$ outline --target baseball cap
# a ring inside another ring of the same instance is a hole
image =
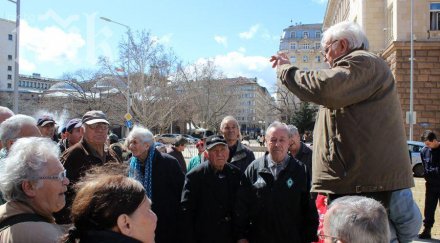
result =
[[[69,120],[65,127],[67,132],[73,132],[71,131],[75,128],[81,127],[82,123],[80,118],[76,118]]]
[[[48,115],[44,115],[39,118],[38,118],[37,122],[37,126],[44,126],[48,124],[53,123],[55,124],[56,123],[52,116]]]
[[[218,135],[214,135],[209,137],[208,137],[206,141],[207,150],[209,150],[215,146],[220,144],[228,146],[227,145],[226,141],[223,136]]]
[[[82,118],[82,123],[89,125],[97,123],[104,123],[109,124],[109,122],[107,120],[106,115],[101,111],[97,110],[93,110],[85,113]]]

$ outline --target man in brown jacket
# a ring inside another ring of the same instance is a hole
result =
[[[330,69],[303,71],[290,64],[288,57],[284,54],[272,56],[273,66],[279,68],[278,76],[285,86],[303,101],[313,102],[320,105],[315,125],[313,151],[312,191],[328,195],[330,200],[346,195],[361,195],[373,198],[381,202],[388,207],[392,191],[413,187],[414,183],[409,161],[400,103],[397,94],[394,78],[386,62],[381,58],[367,51],[368,47],[368,41],[360,26],[353,22],[341,22],[331,27],[323,33],[322,43],[324,60],[330,65]]]
[[[102,111],[93,110],[85,113],[82,119],[82,128],[83,138],[76,144],[71,147],[61,156],[61,160],[67,172],[67,176],[71,183],[66,194],[66,206],[58,213],[54,215],[58,224],[66,224],[71,222],[69,216],[70,212],[69,208],[74,198],[73,186],[84,173],[91,167],[95,165],[102,165],[111,162],[122,162],[113,151],[108,149],[105,145],[109,128],[109,123],[105,115]]]

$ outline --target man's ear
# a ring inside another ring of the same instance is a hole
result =
[[[132,235],[131,234],[132,228],[130,223],[130,219],[128,215],[126,214],[122,214],[118,216],[117,221],[117,226],[121,234],[128,236]]]
[[[341,52],[343,53],[347,53],[349,50],[349,44],[347,40],[346,39],[342,39],[340,40],[340,44]]]
[[[35,191],[36,187],[36,185],[31,182],[27,180],[24,180],[21,185],[23,191],[27,196],[31,198],[35,197],[36,193]]]

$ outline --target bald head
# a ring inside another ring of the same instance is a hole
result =
[[[5,120],[14,115],[14,114],[9,108],[2,106],[0,106],[0,124]]]
[[[29,116],[18,114],[19,115],[14,115],[4,121],[0,126],[0,138],[4,147],[8,150],[12,145],[16,139],[24,137],[40,137],[41,133],[36,125],[36,120]]]

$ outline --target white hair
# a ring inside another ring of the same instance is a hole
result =
[[[299,134],[297,127],[293,125],[287,125],[289,132],[289,136],[290,138],[296,135],[300,135]]]
[[[386,243],[390,242],[390,233],[387,212],[380,202],[370,198],[359,196],[344,196],[333,201],[330,206],[327,212],[328,228],[329,232],[325,232],[326,234],[337,238],[344,242],[354,242],[367,243],[371,242],[378,243]]]
[[[138,125],[135,125],[134,127],[127,136],[126,141],[126,145],[128,148],[128,143],[134,139],[136,138],[140,140],[142,142],[147,143],[151,146],[154,142],[154,137],[151,131],[148,129]]]
[[[277,129],[278,128],[284,129],[288,135],[289,138],[290,136],[290,131],[288,127],[285,123],[282,123],[278,121],[273,121],[268,127],[266,131],[267,136],[266,137],[267,140],[269,140],[272,134],[273,130]]]
[[[226,123],[230,121],[234,121],[234,122],[239,130],[240,130],[240,127],[238,121],[232,116],[226,116],[226,118],[225,116],[221,122],[220,126],[220,130],[224,130],[223,129],[226,125]]]
[[[324,32],[321,42],[322,47],[325,47],[326,44],[336,40],[345,39],[348,41],[349,46],[349,50],[360,49],[368,50],[369,46],[368,40],[364,32],[358,24],[354,22],[348,21],[343,21],[332,26]]]
[[[14,139],[18,138],[19,135],[22,128],[27,125],[31,126],[35,126],[36,122],[36,120],[32,117],[26,115],[18,114],[12,116],[4,121],[0,126],[0,139],[4,147],[5,145],[6,147],[7,142]]]
[[[12,146],[7,157],[0,162],[0,189],[5,200],[9,201],[16,200],[26,202],[28,198],[22,189],[22,182],[26,180],[34,181],[36,177],[41,176],[47,168],[47,162],[49,158],[58,158],[60,153],[59,147],[50,138],[34,137],[30,137],[26,138],[19,138]]]
[[[14,114],[8,107],[0,106],[0,119],[4,119],[5,117],[9,117],[14,115]],[[4,121],[0,120],[0,124]]]

